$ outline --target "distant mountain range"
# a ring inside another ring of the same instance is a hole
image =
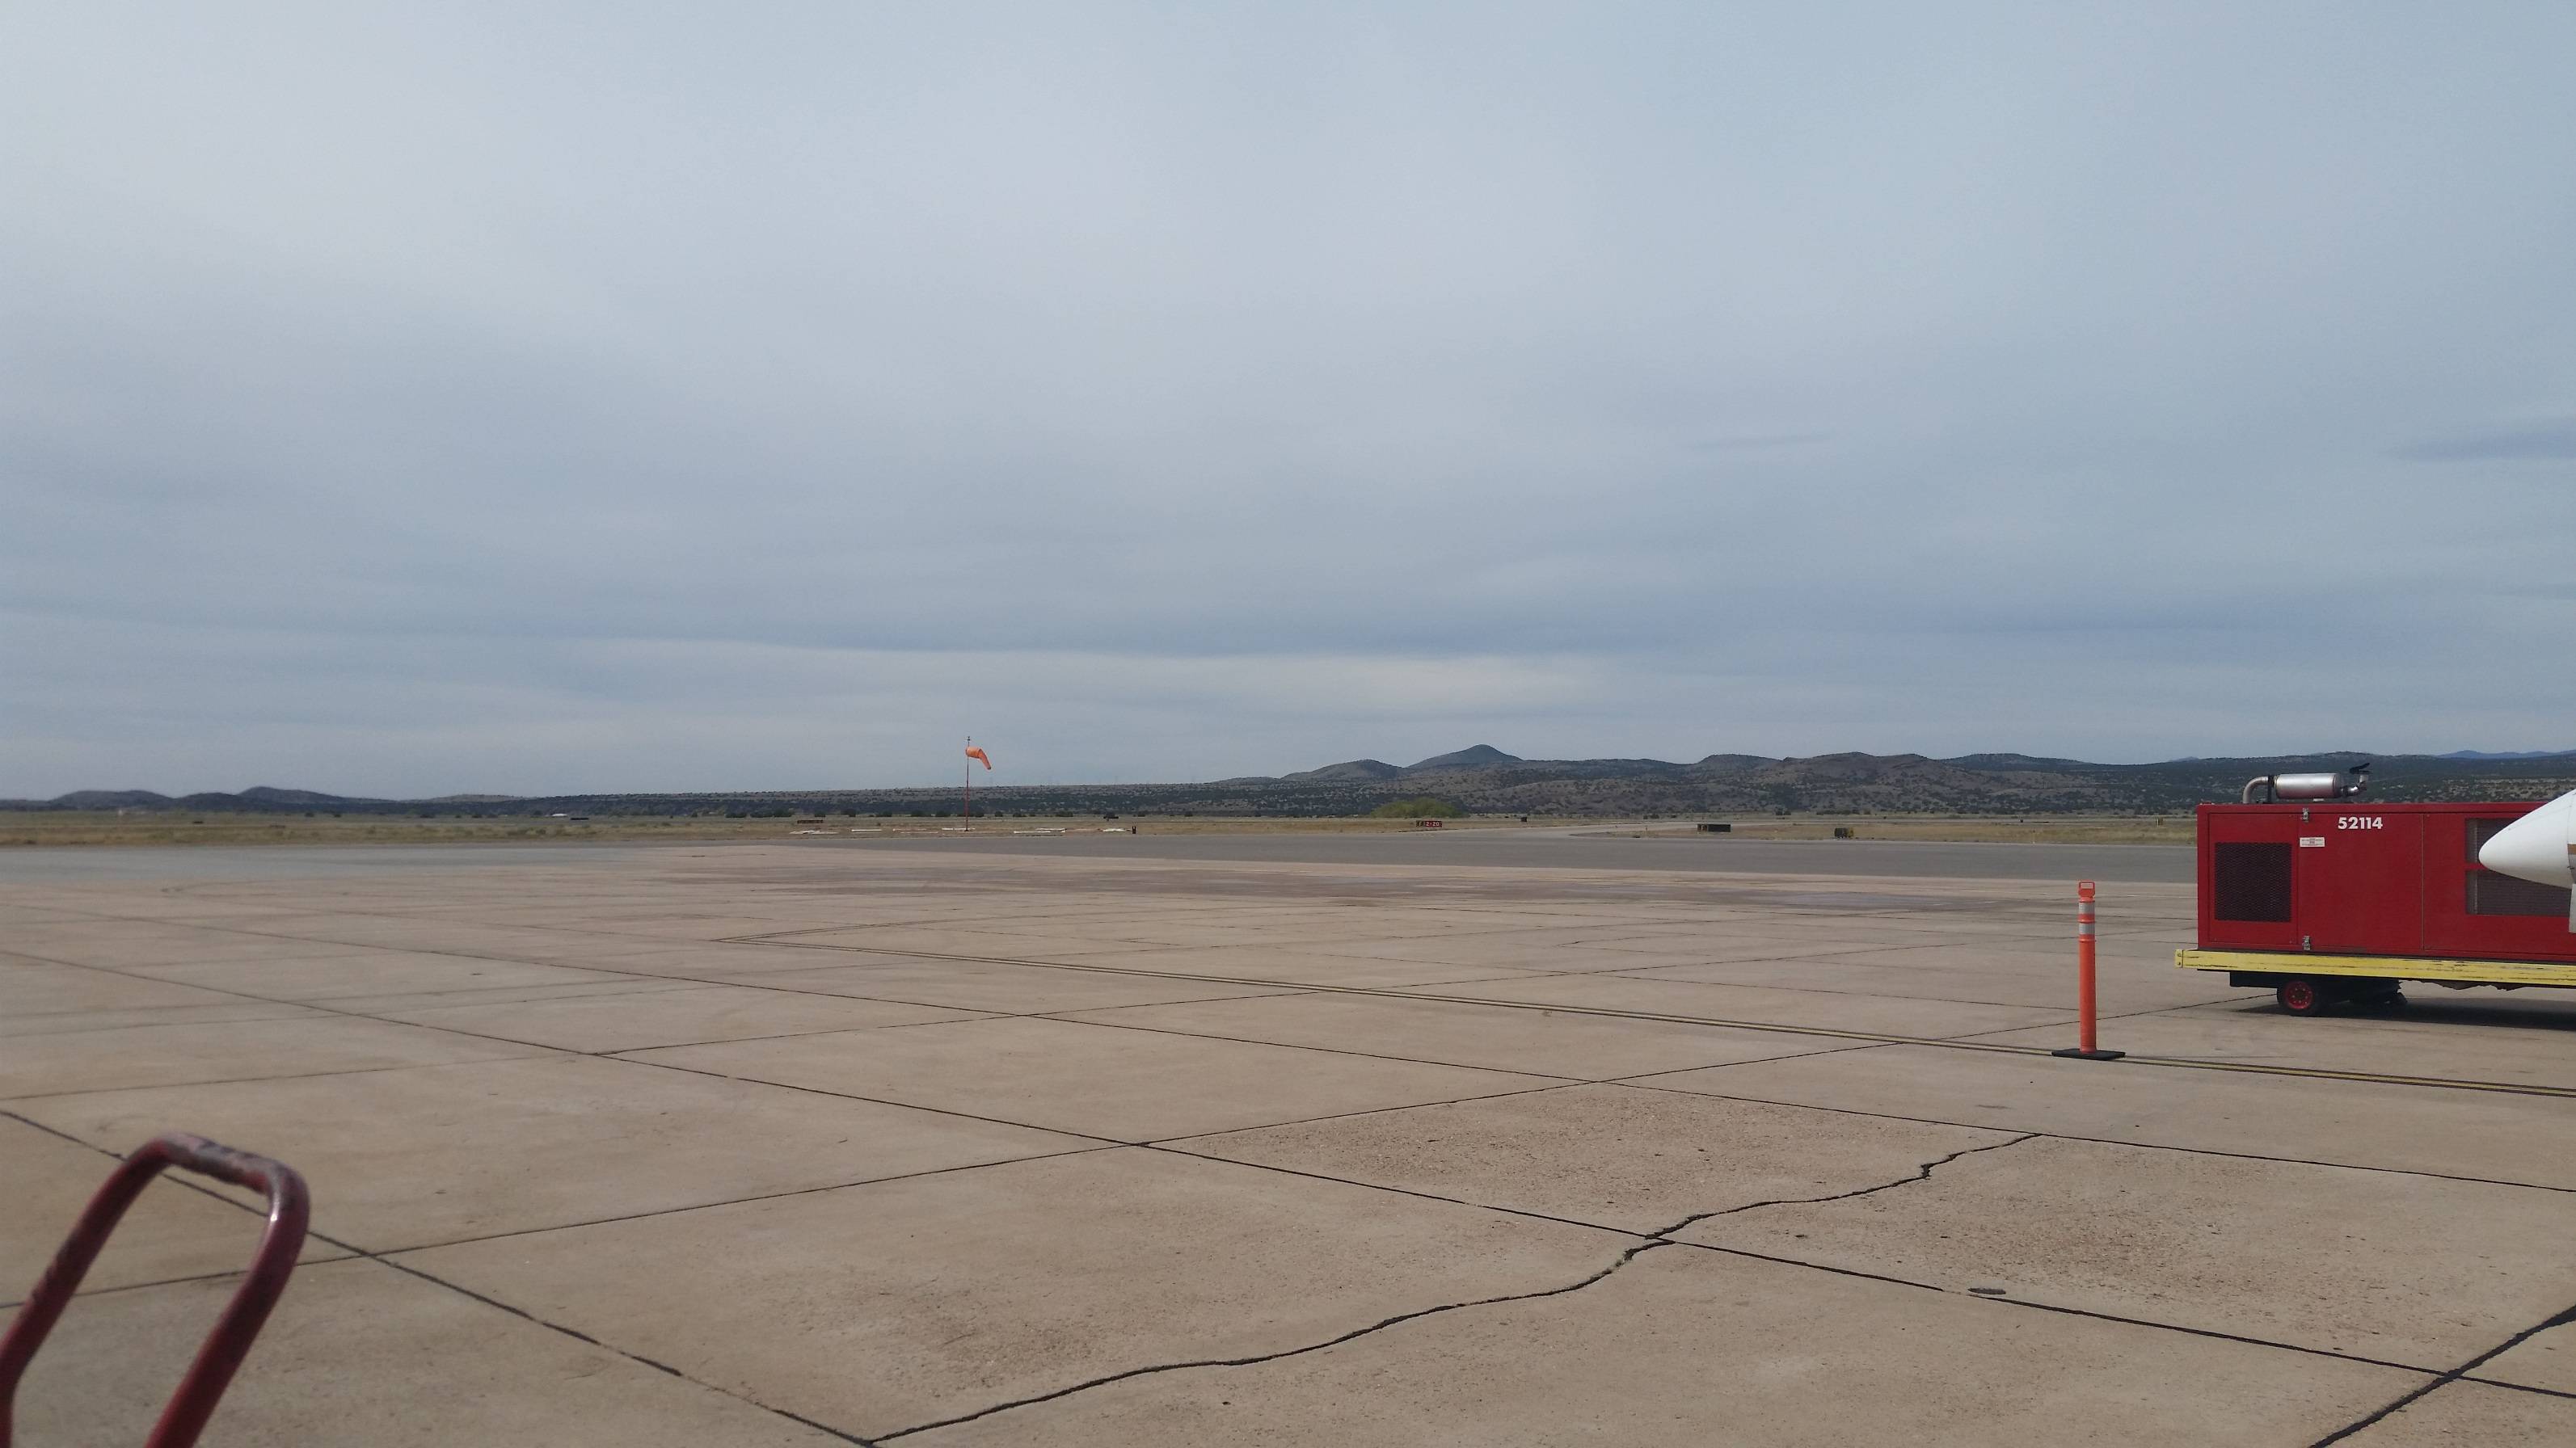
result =
[[[1980,814],[2177,813],[2201,802],[2235,799],[2247,778],[2273,772],[2347,767],[2375,759],[2373,799],[2542,799],[2576,787],[2576,752],[2372,756],[2349,752],[2118,765],[2000,753],[1951,758],[1851,753],[1789,758],[1717,753],[1687,764],[1648,759],[1530,760],[1478,745],[1404,766],[1364,758],[1274,777],[1243,777],[1203,783],[1091,785],[996,785],[975,790],[979,813],[1157,813],[1223,815],[1347,815],[1402,798],[1431,795],[1477,813],[1568,815],[1927,812]],[[81,791],[44,801],[0,801],[0,809],[378,814],[492,816],[552,814],[935,814],[949,811],[958,795],[948,788],[571,795],[547,797],[456,795],[421,801],[357,798],[263,786],[242,791],[172,797],[148,791]]]
[[[460,794],[413,801],[341,796],[312,791],[256,786],[236,793],[208,792],[173,797],[146,790],[86,790],[72,792],[47,801],[0,800],[0,809],[287,811],[368,809],[413,810],[426,806],[507,804],[520,797],[492,794]]]
[[[87,810],[161,809],[268,810],[296,810],[357,804],[371,805],[399,803],[394,801],[348,798],[319,792],[258,786],[233,794],[210,792],[173,797],[146,790],[85,790],[72,792],[44,802],[0,801],[0,807]]]
[[[2445,759],[2462,760],[2521,760],[2557,758],[2576,751],[2531,751],[2489,752],[2462,750],[2438,756]]]

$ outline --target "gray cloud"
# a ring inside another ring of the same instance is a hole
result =
[[[289,783],[366,792],[935,782],[969,729],[1036,779],[1261,773],[1361,754],[1414,758],[1484,738],[1525,754],[2001,748],[2124,759],[2313,746],[2532,748],[2561,742],[2576,683],[2535,668],[2569,637],[2565,489],[2545,470],[2456,468],[2429,500],[2421,461],[2562,455],[2558,423],[2467,434],[2462,418],[2563,417],[2572,403],[2576,187],[2576,124],[2559,71],[2576,17],[2283,10],[1715,12],[1687,6],[1161,13],[1026,7],[905,14],[798,5],[717,14],[277,6],[224,13],[84,7],[13,14],[0,58],[0,607],[0,792]]]
[[[2409,443],[2394,450],[2394,455],[2407,460],[2445,462],[2499,460],[2576,460],[2576,418],[2541,422],[2483,432],[2459,434]]]

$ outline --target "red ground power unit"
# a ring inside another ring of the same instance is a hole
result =
[[[2486,870],[2476,858],[2486,839],[2536,806],[2530,803],[2363,804],[2339,801],[2328,803],[2215,804],[2198,809],[2198,942],[2202,950],[2576,963],[2576,934],[2570,931],[2570,892]]]

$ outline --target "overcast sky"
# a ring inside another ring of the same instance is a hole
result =
[[[1204,778],[1491,744],[1527,756],[2015,750],[2117,761],[2307,749],[2576,748],[2576,7],[2561,5],[1756,6],[370,5],[16,5],[0,21],[0,794],[281,785],[370,794],[888,785],[947,781],[971,732],[1014,782]]]

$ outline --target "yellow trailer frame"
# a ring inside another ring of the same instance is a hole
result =
[[[2176,951],[2176,966],[2187,970],[2228,972],[2231,985],[2275,986],[2285,1009],[2308,1015],[2340,1000],[2403,1001],[2396,988],[2407,980],[2456,986],[2537,987],[2576,988],[2576,963],[2507,961],[2216,950],[2187,948]],[[2336,988],[2346,981],[2379,981],[2386,987],[2377,991]]]
[[[2182,969],[2284,975],[2358,977],[2464,984],[2576,987],[2576,963],[2556,963],[2208,950],[2187,948],[2176,951],[2176,965]]]

